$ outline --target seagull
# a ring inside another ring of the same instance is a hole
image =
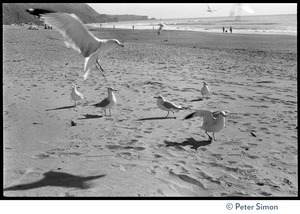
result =
[[[72,84],[71,87],[71,94],[70,94],[72,99],[74,100],[74,104],[75,108],[77,104],[76,102],[84,99],[84,98],[83,94],[78,91],[77,92],[77,88],[75,84]]]
[[[252,14],[256,12],[247,4],[240,4],[241,9],[246,12],[249,13],[251,13]]]
[[[158,34],[159,36],[161,32],[163,27],[165,27],[167,26],[163,23],[159,23],[158,26],[159,24]]]
[[[207,12],[213,13],[217,10],[212,9],[211,4],[207,4],[208,10],[207,8]]]
[[[218,111],[213,112],[209,110],[199,110],[186,116],[184,119],[189,119],[195,117],[202,117],[203,119],[202,124],[200,127],[201,129],[205,131],[211,141],[212,139],[212,137],[207,133],[209,132],[213,132],[213,137],[215,141],[214,133],[217,132],[221,131],[225,126],[225,117],[227,117],[229,112],[228,110]]]
[[[242,3],[244,4],[242,4],[240,3],[238,4],[233,4],[233,5],[230,12],[230,16],[236,16],[236,19],[239,19],[241,14],[241,10],[242,11],[253,14],[254,13],[256,12],[247,4]]]
[[[100,107],[104,110],[102,111],[105,111],[105,116],[106,114],[106,110],[108,107],[110,114],[111,117],[111,108],[115,105],[117,101],[115,96],[113,92],[114,91],[119,91],[117,90],[112,87],[108,87],[107,91],[108,93],[108,97],[104,99],[100,102],[96,104],[92,105],[96,107]]]
[[[207,82],[203,82],[203,86],[201,90],[201,93],[202,97],[206,96],[207,98],[210,94],[210,90],[208,86]]]
[[[82,54],[83,57],[85,57],[84,72],[85,72],[83,77],[85,81],[88,77],[91,68],[94,64],[104,77],[105,77],[103,73],[104,71],[99,62],[101,58],[109,51],[115,47],[118,46],[124,47],[125,46],[116,39],[100,39],[94,36],[87,28],[83,23],[75,14],[71,14],[41,9],[33,9],[31,8],[26,10],[28,13],[37,17],[45,22],[45,24],[52,26],[62,34],[65,40],[65,44],[68,48],[72,48]]]
[[[174,116],[174,111],[178,112],[176,111],[187,109],[183,107],[181,107],[181,106],[174,103],[166,100],[163,96],[159,95],[160,96],[156,96],[153,98],[157,98],[157,105],[161,110],[168,111],[167,115],[165,116],[166,118],[169,114],[169,111],[172,111]]]

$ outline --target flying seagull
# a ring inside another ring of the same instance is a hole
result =
[[[28,13],[37,17],[45,22],[45,24],[52,26],[62,34],[65,40],[65,44],[68,48],[70,47],[82,54],[83,57],[85,57],[84,71],[85,73],[83,77],[85,81],[89,74],[91,67],[95,65],[96,67],[101,73],[104,77],[104,70],[101,66],[99,62],[101,58],[109,51],[113,48],[117,46],[125,47],[125,46],[116,39],[100,39],[94,36],[87,28],[83,23],[75,14],[71,14],[41,9],[33,9],[31,8],[26,10]]]
[[[212,10],[211,4],[207,4],[208,10],[207,8],[207,12],[213,13],[217,10],[213,9]]]
[[[240,4],[233,4],[233,5],[230,12],[230,16],[235,16],[237,20],[238,18],[239,20],[242,11],[252,14],[256,12],[247,4],[243,3],[238,3]]]
[[[213,132],[213,137],[215,141],[214,133],[217,132],[221,131],[225,126],[225,116],[226,118],[229,112],[228,110],[221,111],[217,111],[213,112],[209,110],[199,110],[186,116],[184,119],[189,119],[195,117],[202,117],[203,119],[202,124],[200,127],[201,129],[205,131],[211,141],[212,139],[212,137],[207,133],[209,132]]]

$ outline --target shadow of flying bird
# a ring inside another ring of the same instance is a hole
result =
[[[85,177],[77,176],[70,174],[62,172],[48,171],[43,174],[44,178],[38,181],[26,184],[21,184],[5,188],[3,191],[11,191],[26,190],[38,188],[48,186],[53,186],[69,188],[88,189],[89,185],[85,182],[92,180],[100,178],[105,176],[106,175],[91,176]]]
[[[168,141],[166,139],[164,142],[168,148],[170,146],[176,147],[179,146],[193,146],[190,148],[197,150],[199,147],[206,146],[212,143],[212,141],[210,140],[198,141],[193,138],[187,138],[186,140],[181,143]]]

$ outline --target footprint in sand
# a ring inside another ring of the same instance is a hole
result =
[[[126,167],[121,164],[111,164],[111,166],[116,167],[118,167],[120,170],[125,172],[126,171],[127,171]]]
[[[117,156],[122,157],[126,159],[130,159],[130,160],[134,158],[136,159],[140,159],[142,155],[142,154],[138,152],[145,150],[146,148],[138,146],[129,146],[111,145],[106,145],[105,147],[113,151],[117,151]],[[127,151],[124,151],[125,150]]]
[[[67,156],[79,156],[87,153],[91,151],[87,150],[82,150],[78,151],[76,150],[72,151],[61,148],[55,148],[57,149],[52,149],[45,152],[42,152],[38,154],[32,156],[31,158],[36,159],[40,159],[51,158]]]
[[[231,160],[227,161],[229,164],[234,165],[232,164],[237,164],[237,161],[229,161]]]
[[[143,136],[141,135],[134,135],[135,138],[143,138]]]
[[[122,149],[129,150],[133,150],[138,151],[145,150],[145,148],[143,147],[125,146],[113,145],[106,145],[106,147],[112,150],[124,150]]]

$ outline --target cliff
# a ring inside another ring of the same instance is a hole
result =
[[[43,23],[33,16],[27,13],[25,9],[32,8],[38,8],[51,10],[56,11],[76,14],[84,23],[115,22],[119,21],[138,20],[147,20],[148,18],[147,16],[129,15],[116,15],[100,14],[98,13],[88,5],[84,3],[72,3],[74,4],[66,3],[5,3],[1,6],[3,6],[3,24],[6,25],[13,24],[17,24],[29,22],[37,24],[41,24]]]

